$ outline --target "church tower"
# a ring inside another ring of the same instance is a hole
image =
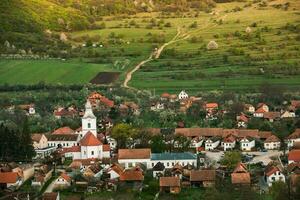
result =
[[[88,99],[85,105],[85,111],[84,115],[82,119],[82,133],[81,138],[84,137],[87,132],[89,132],[93,133],[93,135],[97,137],[97,119],[95,115],[93,113],[91,104],[89,100]]]

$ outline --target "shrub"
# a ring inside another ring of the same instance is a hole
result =
[[[207,49],[210,50],[218,49],[218,44],[214,41],[210,41],[207,45]]]
[[[245,32],[249,34],[250,33],[252,32],[252,29],[249,27],[248,26],[245,30]]]

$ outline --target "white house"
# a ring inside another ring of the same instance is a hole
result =
[[[220,143],[220,139],[218,138],[210,138],[206,140],[205,143],[205,151],[209,151],[215,149]]]
[[[261,118],[264,117],[264,113],[269,112],[269,108],[268,105],[267,105],[263,103],[259,103],[257,107],[257,109],[253,114],[254,118],[255,117]]]
[[[253,113],[255,112],[255,107],[253,105],[249,104],[245,104],[244,107],[244,109],[246,112]]]
[[[178,96],[178,99],[181,100],[188,99],[189,97],[187,93],[183,90],[183,91],[180,92]]]
[[[287,111],[283,111],[281,114],[280,118],[295,118],[296,117],[295,112]]]
[[[192,148],[196,148],[201,147],[204,141],[205,140],[201,137],[196,137],[192,139],[191,140],[190,147]]]
[[[255,146],[255,140],[252,138],[248,137],[244,137],[244,138],[240,140],[240,149],[243,151],[251,151],[253,147],[254,148]]]
[[[70,176],[69,176],[65,173],[63,173],[55,180],[54,185],[55,188],[60,188],[60,189],[69,187],[71,184],[71,180],[72,180]]]
[[[281,144],[281,143],[280,139],[276,136],[275,135],[271,135],[271,136],[267,138],[264,142],[264,148],[268,150],[270,150],[279,149]]]
[[[152,104],[150,108],[150,110],[155,111],[160,111],[165,109],[164,103],[158,102],[153,104]]]
[[[151,156],[151,163],[150,167],[153,168],[158,162],[162,163],[165,167],[166,168],[173,168],[176,164],[179,165],[184,166],[189,164],[190,165],[197,166],[197,157],[196,155],[189,152],[175,153],[163,152],[165,153],[152,153]]]
[[[280,181],[285,182],[285,176],[279,168],[275,166],[272,166],[272,164],[266,167],[265,174],[265,179],[269,187],[271,187],[274,182]]]
[[[118,152],[118,163],[125,167],[126,169],[134,167],[140,164],[144,165],[148,170],[151,166],[150,164],[151,154],[151,149],[119,149]]]
[[[112,164],[106,171],[107,174],[109,174],[111,180],[113,180],[118,179],[124,170],[124,169],[121,165],[114,163],[116,164]]]
[[[225,152],[226,151],[234,149],[236,144],[236,138],[234,136],[230,135],[229,136],[224,138],[221,144],[221,148],[222,146]]]
[[[48,141],[47,137],[43,134],[32,134],[31,136],[33,143],[34,144],[32,144],[34,148],[36,153],[36,157],[39,158],[45,158],[45,157],[50,155],[51,153],[55,151],[56,147],[53,147],[49,146],[48,148]]]
[[[286,140],[288,147],[289,148],[293,147],[295,142],[300,142],[300,129],[296,129],[293,133],[288,136]]]

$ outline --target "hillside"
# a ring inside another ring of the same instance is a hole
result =
[[[141,12],[138,2],[132,7],[132,1],[122,1],[129,4],[129,8],[139,12],[131,15],[123,15],[112,14],[104,16],[93,16],[95,26],[91,29],[67,32],[68,41],[60,43],[53,42],[59,35],[52,36],[44,41],[31,38],[34,34],[28,34],[31,41],[27,43],[26,51],[32,44],[41,46],[31,49],[35,52],[45,51],[52,56],[62,57],[73,60],[83,66],[93,63],[105,67],[105,71],[122,71],[118,84],[123,84],[126,72],[133,70],[138,64],[149,58],[156,48],[162,47],[179,34],[181,39],[165,46],[159,57],[143,64],[133,74],[127,85],[138,89],[153,90],[159,93],[164,91],[177,92],[183,89],[193,93],[208,90],[219,90],[252,91],[267,83],[280,86],[290,90],[298,90],[300,83],[300,34],[300,20],[299,16],[300,2],[296,0],[271,0],[267,1],[257,0],[249,0],[244,2],[217,3],[211,12],[201,12],[191,7],[188,12]],[[16,79],[8,76],[17,72],[24,66],[33,65],[35,61],[20,60],[0,63],[1,70],[3,74],[2,84],[6,82],[12,84],[16,83]],[[51,0],[51,4],[59,5],[63,9],[74,9],[86,16],[92,17],[83,7],[74,5],[72,0],[66,1]],[[32,77],[32,68],[26,68],[18,78],[17,83],[31,84],[38,82],[40,78]],[[46,81],[50,83],[65,82],[59,74],[56,80],[54,77]],[[155,9],[163,10],[159,5],[174,5],[174,1],[170,4],[160,4],[153,0],[152,2]],[[208,44],[213,41],[218,45],[214,48],[208,48]],[[47,65],[46,71],[40,70],[42,76],[49,70],[51,65]],[[82,83],[88,83],[88,78],[81,79],[79,72],[78,75]],[[103,70],[100,66],[99,71],[93,69],[94,75]],[[63,67],[68,64],[62,61],[58,66]],[[76,83],[76,79],[71,79],[66,83]],[[45,45],[49,39],[54,43]],[[24,40],[20,40],[20,44],[24,44]],[[179,1],[188,2],[190,6],[192,1]],[[42,64],[37,65],[43,69]],[[31,81],[25,77],[31,77]],[[17,38],[10,35],[12,39]]]

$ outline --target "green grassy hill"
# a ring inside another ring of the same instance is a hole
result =
[[[105,23],[105,27],[100,29],[73,31],[69,32],[69,45],[80,45],[89,41],[103,44],[103,47],[86,47],[81,49],[77,55],[87,56],[87,61],[100,64],[94,66],[110,66],[105,70],[115,70],[112,66],[125,60],[129,65],[121,70],[123,74],[118,82],[121,82],[124,78],[125,71],[134,67],[136,63],[149,57],[154,48],[160,46],[176,35],[178,28],[182,34],[190,35],[188,39],[179,41],[166,47],[159,59],[149,62],[134,73],[129,85],[140,89],[175,92],[184,89],[191,93],[195,93],[205,90],[239,90],[248,91],[257,89],[260,85],[266,82],[273,84],[284,86],[289,89],[297,90],[300,85],[300,0],[271,0],[267,1],[257,0],[242,2],[221,3],[216,5],[212,12],[197,12],[199,11],[165,13],[159,12],[145,12],[127,16],[111,15],[103,17],[94,23],[98,25]],[[38,71],[39,67],[42,75],[48,70],[52,72],[52,65],[45,64],[46,61],[2,61],[0,65],[1,73],[8,73],[1,76],[1,83],[23,83],[28,84],[37,82],[45,77],[39,76],[32,76],[32,70]],[[60,70],[68,69],[72,71],[73,66],[77,70],[76,77],[65,81],[63,76],[50,72],[52,78],[47,79],[47,82],[76,83],[77,78],[82,83],[87,83],[92,75],[85,76],[86,69],[77,67],[61,61],[55,61]],[[218,44],[218,49],[208,50],[206,45],[213,40]],[[93,66],[89,73],[96,73],[102,70],[97,71]],[[70,8],[69,0],[62,8]],[[22,76],[14,75],[21,71]],[[38,63],[35,68],[29,66]],[[80,61],[78,65],[86,65]],[[82,14],[87,12],[81,10]],[[57,4],[55,0],[51,2]]]

